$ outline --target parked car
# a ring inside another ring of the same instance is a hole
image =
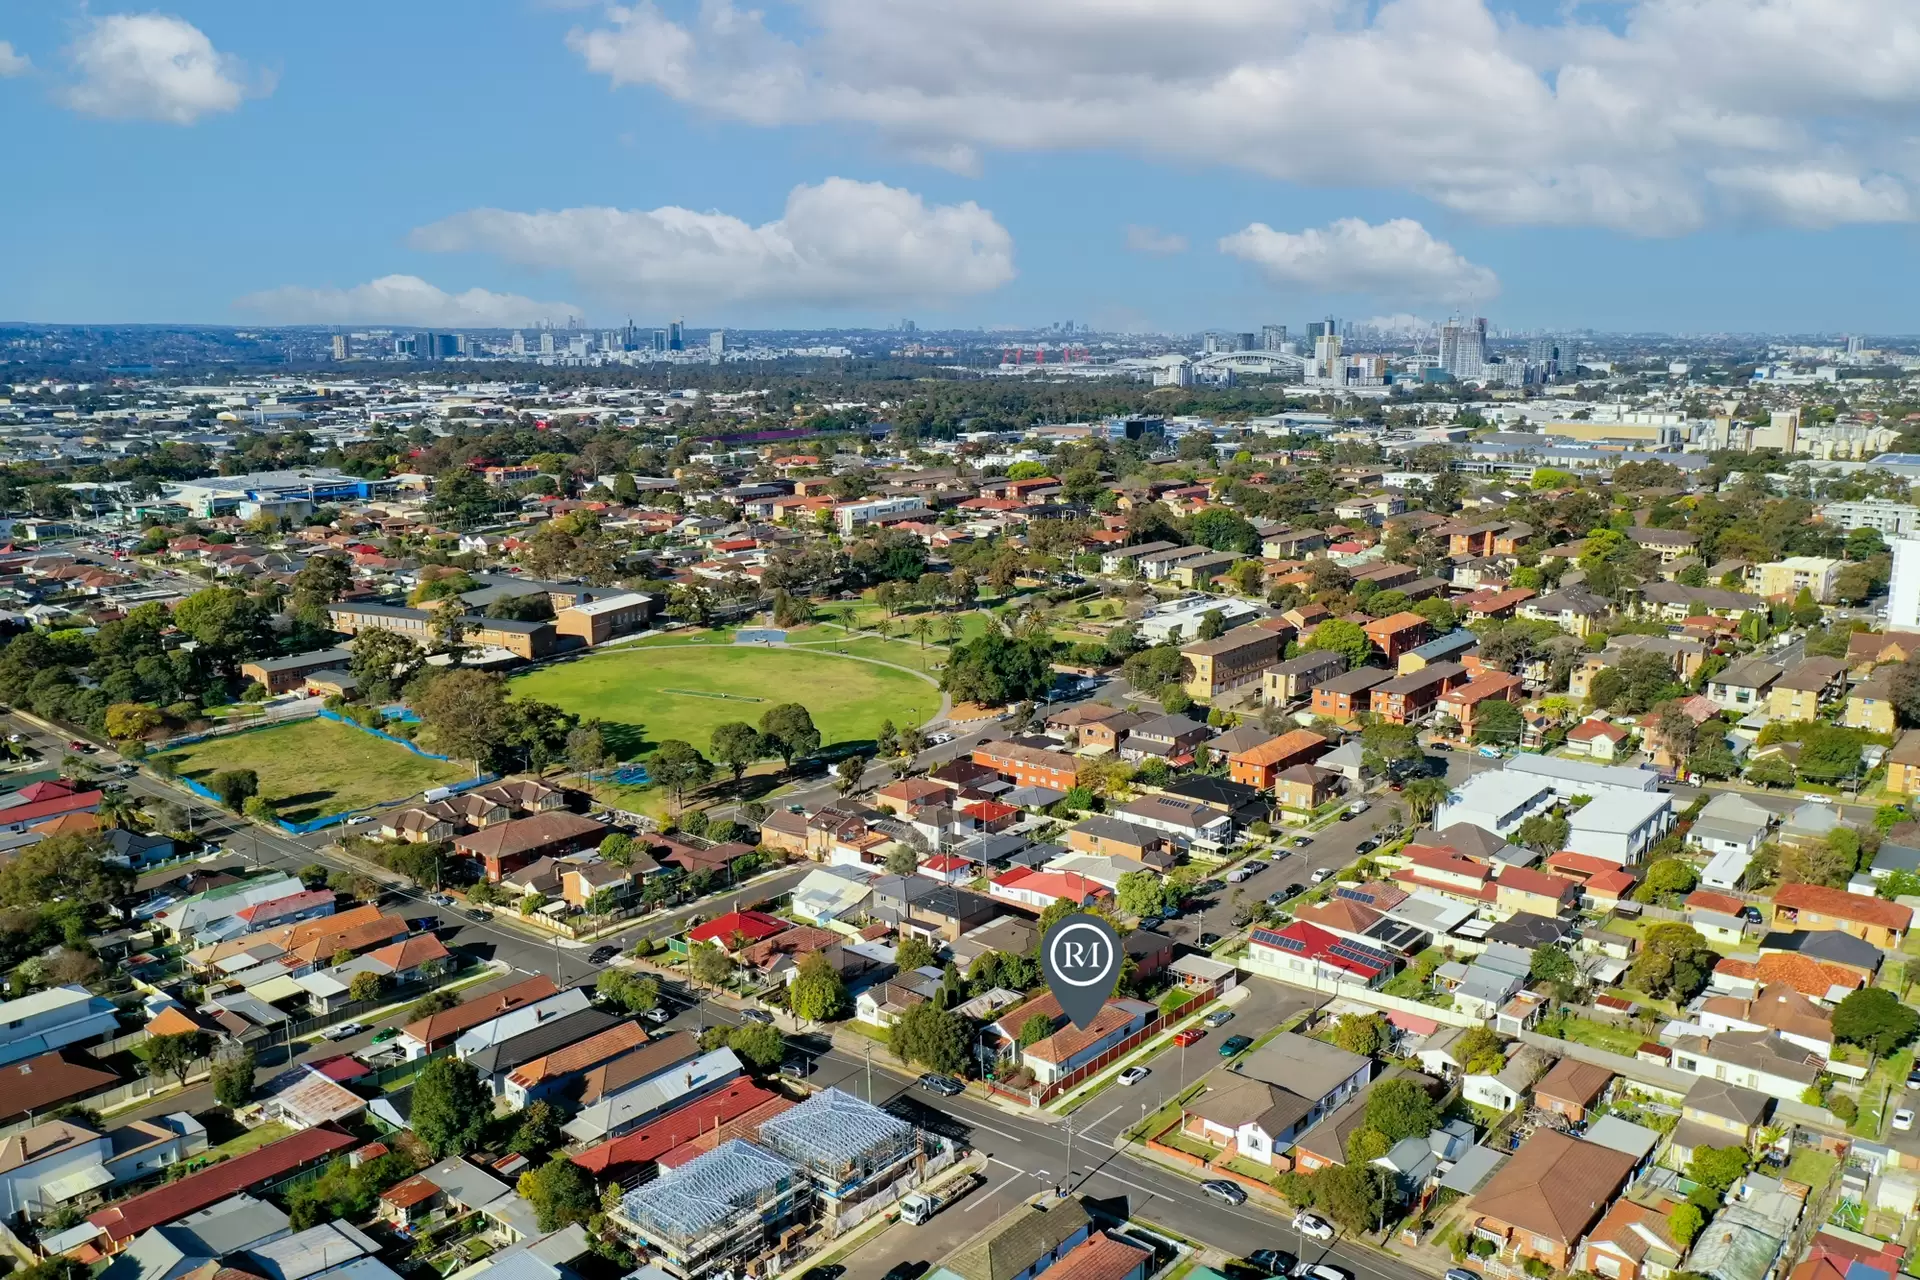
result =
[[[1203,1025],[1210,1028],[1216,1028],[1233,1019],[1235,1015],[1233,1009],[1217,1009],[1204,1016]]]
[[[449,895],[437,892],[428,896],[428,901],[437,906],[444,907],[451,907],[455,905],[455,900]]]
[[[1334,1240],[1335,1230],[1328,1221],[1313,1213],[1303,1211],[1296,1214],[1291,1221],[1292,1228],[1305,1237],[1324,1242]]]
[[[1247,1201],[1247,1192],[1238,1183],[1223,1179],[1214,1179],[1201,1183],[1202,1189],[1207,1195],[1228,1205],[1241,1205]]]
[[[803,1079],[812,1073],[814,1063],[809,1059],[802,1057],[796,1057],[783,1062],[779,1069],[779,1074],[784,1077],[794,1079]]]
[[[1894,1113],[1892,1120],[1892,1127],[1894,1131],[1903,1133],[1911,1131],[1914,1127],[1915,1115],[1913,1109],[1901,1108]]]
[[[1197,1027],[1191,1027],[1182,1030],[1174,1035],[1173,1040],[1174,1045],[1184,1048],[1192,1045],[1204,1037],[1205,1029]]]
[[[742,1021],[764,1025],[772,1025],[774,1020],[771,1014],[763,1010],[753,1009],[748,1009],[741,1012]]]
[[[1359,800],[1348,806],[1345,812],[1345,817],[1356,817],[1368,811],[1371,804],[1365,800]]]
[[[1315,837],[1311,834],[1303,833],[1291,837],[1291,844],[1296,848],[1303,848],[1312,844]]]
[[[602,945],[597,947],[590,953],[589,962],[595,965],[605,965],[620,954],[620,948],[613,945]]]
[[[917,1081],[919,1088],[943,1097],[952,1097],[964,1092],[964,1085],[959,1081],[948,1076],[935,1073],[922,1074]]]
[[[1316,886],[1336,874],[1335,868],[1321,868],[1314,871],[1310,877],[1311,882]]]
[[[1230,883],[1241,883],[1255,875],[1260,868],[1254,864],[1246,864],[1228,873],[1226,880]]]
[[[670,1021],[672,1016],[671,1012],[663,1007],[657,1006],[639,1013],[640,1018],[650,1024],[657,1026],[663,1025]]]
[[[390,1040],[399,1035],[402,1030],[398,1027],[386,1027],[376,1032],[370,1040],[375,1044],[380,1044]]]
[[[340,1041],[368,1030],[364,1024],[349,1021],[327,1029],[322,1034],[323,1038],[329,1041]]]
[[[1483,1280],[1478,1274],[1461,1268],[1450,1268],[1444,1273],[1443,1280]]]
[[[1293,1273],[1295,1280],[1352,1280],[1351,1273],[1337,1267],[1321,1263],[1303,1262],[1297,1265]]]
[[[1379,840],[1372,838],[1367,838],[1357,843],[1355,850],[1356,854],[1364,854],[1369,853],[1379,846]]]
[[[1283,900],[1298,896],[1306,891],[1306,885],[1294,881],[1279,893]]]
[[[1249,1254],[1247,1260],[1253,1267],[1266,1272],[1269,1276],[1280,1277],[1288,1276],[1298,1261],[1297,1257],[1288,1251],[1276,1249],[1259,1249]]]
[[[1219,1053],[1221,1057],[1233,1057],[1251,1046],[1253,1042],[1252,1038],[1244,1035],[1235,1035],[1226,1039],[1222,1044]]]
[[[1206,932],[1199,935],[1198,945],[1203,948],[1210,948],[1221,941],[1221,935],[1211,932]]]
[[[492,920],[492,913],[486,910],[477,908],[475,909],[469,909],[466,913],[469,919],[478,922],[488,922]]]
[[[1274,908],[1280,908],[1294,896],[1287,891],[1283,890],[1269,895],[1265,900],[1267,906]]]
[[[1147,1077],[1150,1073],[1150,1069],[1144,1066],[1132,1066],[1121,1072],[1117,1077],[1118,1083],[1124,1086],[1130,1086]]]

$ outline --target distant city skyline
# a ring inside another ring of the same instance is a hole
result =
[[[559,0],[429,3],[384,13],[377,42],[333,11],[190,0],[162,13],[54,3],[0,13],[0,95],[19,192],[0,219],[14,252],[0,258],[0,318],[47,323],[315,324],[525,327],[575,314],[593,329],[684,315],[692,328],[888,327],[911,314],[923,329],[1043,327],[1025,317],[1073,315],[1097,331],[1187,333],[1303,324],[1317,314],[1429,321],[1481,315],[1505,331],[1905,334],[1920,167],[1901,143],[1896,121],[1920,100],[1907,50],[1920,46],[1920,10],[1865,0],[1794,6],[1758,0],[1561,7],[1542,0],[1387,0],[1357,24],[1308,5],[1195,10],[1166,0],[1097,14],[1065,0],[898,7],[883,0],[805,0],[757,14],[723,4],[602,5]]]

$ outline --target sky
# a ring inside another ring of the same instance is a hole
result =
[[[1501,329],[1912,334],[1920,176],[1920,5],[1908,0],[1207,0],[711,0],[338,0],[330,5],[208,0],[149,10],[102,0],[0,0],[0,114],[7,177],[0,199],[0,320],[52,323],[407,324],[459,328],[559,325],[819,326],[1026,327],[1067,320],[1115,331],[1251,330],[1323,317],[1483,315]]]

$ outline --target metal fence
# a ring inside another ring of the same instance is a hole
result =
[[[1029,1106],[1040,1107],[1100,1072],[1131,1052],[1160,1032],[1173,1021],[1186,1018],[1218,999],[1216,992],[1209,991],[1184,1004],[1171,1016],[1157,1011],[1142,1028],[1088,1062],[1038,1090],[1020,1090],[992,1080],[985,1083],[989,1093]]]

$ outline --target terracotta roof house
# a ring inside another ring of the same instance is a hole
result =
[[[99,1092],[118,1083],[120,1078],[113,1072],[66,1059],[57,1051],[9,1063],[3,1068],[8,1086],[8,1101],[0,1106],[0,1123],[10,1124],[27,1117],[39,1114],[66,1102]]]
[[[1576,1123],[1583,1122],[1587,1112],[1604,1094],[1614,1075],[1609,1069],[1568,1057],[1560,1060],[1534,1087],[1534,1106],[1561,1115]]]
[[[1670,1205],[1646,1206],[1623,1197],[1616,1202],[1583,1242],[1576,1263],[1577,1270],[1618,1280],[1655,1280],[1679,1269],[1686,1250],[1673,1235]]]
[[[1772,928],[1785,931],[1818,930],[1840,930],[1887,950],[1898,950],[1912,921],[1913,909],[1893,902],[1818,885],[1790,883],[1779,886],[1772,903]]]
[[[455,838],[455,851],[482,863],[487,879],[494,882],[538,857],[559,855],[598,845],[611,830],[602,824],[569,812],[556,810],[496,824]]]
[[[1568,1270],[1574,1246],[1602,1215],[1629,1178],[1637,1162],[1631,1155],[1572,1138],[1546,1127],[1536,1128],[1509,1160],[1481,1189],[1468,1210],[1468,1229],[1479,1237],[1499,1242],[1498,1259],[1517,1268],[1527,1257],[1535,1258],[1559,1270]]]
[[[1330,749],[1331,744],[1322,735],[1303,729],[1296,729],[1228,756],[1229,771],[1233,781],[1262,790],[1271,789],[1278,774],[1295,765],[1310,763]]]
[[[451,1044],[461,1034],[516,1008],[548,998],[558,993],[558,988],[549,976],[539,975],[494,992],[475,996],[452,1009],[411,1022],[403,1028],[402,1043],[410,1042],[408,1057],[419,1057]],[[411,1051],[417,1044],[418,1052]]]
[[[94,1213],[86,1220],[105,1231],[111,1252],[116,1252],[139,1233],[171,1222],[239,1193],[254,1190],[315,1165],[348,1148],[359,1145],[359,1140],[331,1128],[308,1128],[230,1160],[226,1160]]]
[[[690,943],[718,942],[729,951],[735,949],[738,939],[744,939],[740,947],[762,942],[794,926],[787,921],[760,911],[733,911],[693,928],[687,936]]]

